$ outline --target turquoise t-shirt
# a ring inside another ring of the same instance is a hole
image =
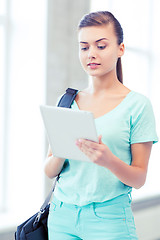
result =
[[[154,116],[151,104],[148,98],[136,92],[131,91],[117,107],[100,117],[95,119],[95,123],[98,135],[102,135],[102,142],[108,146],[114,155],[126,163],[130,165],[132,160],[131,151],[131,144],[143,142],[153,141],[153,143],[157,142],[158,138],[156,133]],[[132,188],[123,183],[113,174],[107,169],[91,162],[85,162],[65,159],[65,167],[57,184],[54,194],[55,197],[64,202],[81,206],[94,202],[101,202],[109,200],[123,194],[131,193]],[[79,109],[75,101],[74,101],[71,107],[73,109]]]

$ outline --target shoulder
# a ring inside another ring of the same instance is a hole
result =
[[[140,117],[143,116],[147,118],[149,118],[149,116],[153,116],[153,108],[150,99],[146,96],[140,93],[133,91],[131,91],[130,95],[127,102],[126,108],[131,118],[136,119],[142,118]]]
[[[89,93],[88,95],[88,93],[86,89],[82,90],[79,90],[75,98],[75,101],[78,102],[76,103],[83,102],[87,101]]]
[[[150,99],[148,97],[140,93],[136,92],[133,91],[132,94],[130,106],[130,115],[133,121],[140,121],[138,120],[143,119],[143,121],[150,121],[152,117],[153,119],[154,117],[153,108]]]
[[[135,91],[131,91],[132,94],[134,98],[143,102],[146,102],[150,99],[148,97],[140,93]]]
[[[140,93],[133,91],[131,91],[131,95],[130,102],[133,106],[138,107],[140,107],[151,106],[151,102],[149,98],[146,96]]]

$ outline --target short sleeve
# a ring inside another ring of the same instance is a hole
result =
[[[130,142],[131,144],[136,143],[153,141],[153,143],[154,143],[158,142],[158,138],[156,132],[155,119],[152,106],[150,100],[147,98],[145,98],[142,104],[137,102],[134,113],[132,114],[131,119],[131,123]]]

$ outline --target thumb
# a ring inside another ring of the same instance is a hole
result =
[[[102,144],[102,136],[101,134],[98,138],[99,142],[99,144]]]

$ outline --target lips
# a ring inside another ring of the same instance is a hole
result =
[[[87,66],[94,66],[99,65],[101,64],[95,63],[88,63]]]
[[[100,64],[96,63],[90,63],[86,65],[91,69],[97,69],[98,68]]]

